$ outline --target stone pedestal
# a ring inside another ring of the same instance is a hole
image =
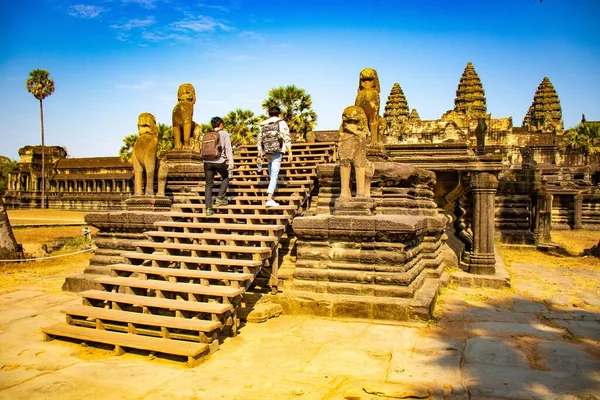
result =
[[[323,215],[308,217],[296,217],[292,225],[297,238],[297,260],[291,281],[284,282],[283,289],[273,300],[281,304],[285,312],[291,314],[308,314],[327,317],[362,318],[377,320],[406,320],[412,318],[430,318],[445,266],[449,264],[448,256],[451,251],[444,243],[446,237],[443,233],[448,221],[444,216],[375,215],[369,216],[343,215]]]
[[[351,198],[337,198],[335,201],[333,215],[356,215],[367,216],[374,215],[375,213],[376,202],[373,199],[364,197],[355,197]]]
[[[495,196],[498,185],[497,177],[490,173],[484,172],[474,172],[471,179],[471,184],[473,188],[473,219],[472,223],[473,229],[473,251],[469,263],[469,272],[476,274],[494,274],[496,262],[494,248],[495,202]]]
[[[203,162],[201,158],[200,153],[193,150],[171,150],[165,153],[161,160],[161,166],[159,169],[159,177],[164,176],[167,182],[167,191],[174,192],[183,190],[187,187],[197,185],[204,180],[204,173]]]
[[[172,201],[169,197],[163,196],[133,196],[125,200],[126,210],[131,211],[169,211],[172,203]]]

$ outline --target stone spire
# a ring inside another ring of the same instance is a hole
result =
[[[525,117],[529,121],[524,121],[524,126],[529,126],[529,130],[533,131],[562,133],[564,129],[562,118],[562,111],[559,99],[555,89],[548,77],[544,77],[537,89],[530,109]]]
[[[468,62],[462,75],[456,92],[455,105],[454,111],[465,113],[470,118],[475,118],[484,117],[487,111],[485,93],[482,86],[481,81],[471,62]]]
[[[528,109],[528,110],[525,116],[524,117],[522,124],[523,127],[528,127],[530,124],[531,120],[531,116],[533,105],[532,103]]]
[[[408,104],[405,96],[401,88],[397,82],[393,84],[390,94],[386,102],[385,109],[383,117],[387,119],[400,118],[404,118],[408,117],[409,111]]]
[[[421,119],[418,113],[416,108],[413,108],[411,111],[409,116],[409,120],[414,121],[420,121]]]

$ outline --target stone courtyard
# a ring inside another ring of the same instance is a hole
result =
[[[509,268],[513,288],[500,290],[458,288],[452,285],[442,290],[433,320],[380,324],[352,320],[315,318],[283,315],[260,324],[247,323],[241,326],[239,335],[225,341],[217,352],[195,368],[187,368],[179,361],[133,353],[116,356],[111,350],[65,341],[43,342],[41,328],[62,321],[64,317],[58,310],[81,301],[76,294],[50,294],[35,287],[17,287],[14,291],[4,290],[0,296],[0,398],[5,399],[257,399],[393,399],[401,398],[496,399],[594,399],[600,398],[600,291],[597,287],[600,277],[598,272],[517,264]],[[548,287],[562,289],[558,295],[548,298]],[[596,290],[589,290],[589,281],[596,282]]]

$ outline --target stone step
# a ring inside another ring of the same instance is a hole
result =
[[[321,163],[327,162],[327,159],[331,157],[327,154],[322,152],[314,152],[312,153],[308,152],[304,154],[298,153],[293,153],[292,159],[289,161],[287,155],[283,157],[282,165],[293,165],[297,163],[312,162],[316,164]],[[234,157],[235,163],[242,163],[255,164],[258,153],[257,151],[256,154],[249,154],[241,155]]]
[[[266,176],[254,177],[255,178],[259,178],[259,180],[248,180],[234,179],[229,182],[229,188],[234,189],[238,187],[256,186],[265,189],[268,187],[269,183],[268,177]],[[290,178],[280,179],[283,177],[279,176],[277,183],[277,187],[287,187],[291,186],[294,187],[310,185],[314,183],[313,179],[298,179]],[[214,179],[214,185],[220,185],[220,179]],[[198,187],[204,188],[206,182],[200,182]]]
[[[262,192],[252,191],[253,192],[230,193],[229,192],[224,196],[229,202],[230,205],[236,205],[242,202],[246,202],[260,205],[265,203],[267,199],[266,192]],[[295,205],[300,202],[304,201],[305,197],[295,192],[285,192],[276,195],[277,201]],[[205,198],[203,194],[195,194],[182,197],[184,196],[175,198],[173,205],[186,204],[205,204]],[[217,190],[213,196],[213,202],[217,195],[218,191]]]
[[[144,233],[150,238],[175,239],[182,239],[204,241],[210,240],[223,241],[227,243],[246,242],[260,242],[263,246],[266,244],[271,244],[279,239],[275,236],[254,234],[247,235],[237,234],[226,234],[202,233],[174,232],[162,231],[148,231]]]
[[[268,207],[264,204],[251,204],[245,205],[229,204],[222,206],[212,206],[216,210],[222,211],[226,210],[228,211],[237,212],[240,217],[247,214],[241,214],[242,211],[251,211],[260,212],[264,215],[274,214],[279,212],[286,211],[288,215],[293,214],[289,211],[296,211],[297,207],[294,205],[282,205],[275,207]],[[191,209],[204,209],[206,204],[202,203],[174,203],[172,207]],[[164,214],[168,216],[179,216],[177,212],[171,212]]]
[[[266,165],[263,170],[259,173],[255,170],[246,169],[242,169],[236,172],[234,172],[233,177],[230,181],[230,183],[236,182],[237,180],[262,179],[269,179],[269,176]],[[282,171],[278,174],[278,179],[285,178],[288,180],[295,179],[305,180],[311,178],[316,177],[316,172],[313,171],[309,172],[299,172],[297,167],[294,171],[290,170],[286,170]]]
[[[229,272],[219,271],[178,268],[169,268],[142,266],[139,266],[128,264],[115,264],[108,267],[117,274],[118,271],[122,272],[139,273],[149,275],[156,275],[166,277],[179,277],[197,279],[219,280],[230,281],[246,281],[254,278],[254,274],[248,273]]]
[[[102,321],[124,322],[134,324],[162,327],[193,331],[202,332],[212,332],[219,329],[223,326],[219,321],[195,319],[179,317],[172,317],[145,313],[133,312],[82,305],[73,305],[61,311],[70,317],[84,317]]]
[[[292,220],[293,216],[284,214],[259,214],[255,213],[239,214],[233,214],[232,211],[237,211],[231,209],[227,210],[221,207],[213,209],[215,213],[209,216],[203,213],[197,212],[171,212],[168,214],[174,221],[183,220],[188,220],[191,222],[205,222],[218,220],[221,223],[232,223],[255,224],[269,223],[280,224],[286,224]],[[192,205],[189,207],[181,207],[187,209],[196,209],[203,210],[205,205]]]
[[[279,175],[286,174],[289,172],[310,171],[315,174],[318,168],[318,165],[314,164],[313,165],[293,166],[282,166],[281,165]],[[241,167],[234,167],[233,171],[235,176],[237,171],[241,172],[252,171],[257,172],[257,167],[256,162],[252,164],[245,164]],[[265,159],[262,166],[262,170],[267,170],[268,163]],[[253,165],[253,168],[249,168],[248,165]]]
[[[181,356],[187,357],[187,365],[192,367],[197,365],[201,357],[210,353],[210,345],[203,343],[186,342],[160,338],[143,336],[126,333],[120,333],[103,330],[86,328],[62,324],[58,324],[43,329],[44,339],[49,340],[54,337],[64,337],[116,346],[115,351],[121,355],[124,351],[123,347]]]
[[[301,268],[297,266],[294,272],[294,279],[314,280],[321,282],[325,281],[332,282],[343,282],[365,284],[403,286],[410,285],[423,270],[426,264],[422,262],[412,268],[403,272],[390,272],[341,269],[333,269],[329,265],[327,269],[319,268]]]
[[[294,277],[293,282],[291,285],[292,289],[297,290],[320,293],[342,294],[346,295],[361,296],[383,297],[406,298],[413,297],[414,293],[421,285],[425,278],[423,273],[415,279],[410,285],[404,286],[397,286],[350,282],[321,281],[300,279]]]
[[[249,188],[233,188],[229,187],[227,191],[226,197],[236,194],[248,194],[246,195],[256,194],[257,196],[266,194],[266,188],[260,192],[255,189]],[[291,193],[292,194],[300,194],[305,192],[299,188],[276,187],[275,195],[280,196]],[[180,197],[185,198],[189,196],[201,196],[204,200],[204,182],[202,185],[191,188],[190,194],[183,195],[175,193],[175,195]],[[213,193],[218,193],[219,189],[217,184],[213,189]]]
[[[177,283],[155,280],[149,280],[133,278],[102,276],[94,278],[94,281],[104,285],[144,289],[149,289],[177,293],[184,293],[215,297],[232,298],[243,294],[244,288],[234,288],[227,286],[193,284],[189,283]]]
[[[167,242],[141,241],[135,241],[134,245],[145,250],[160,249],[208,252],[214,252],[235,253],[233,254],[243,253],[256,255],[261,259],[269,258],[271,254],[271,247],[244,246],[238,245],[232,246],[220,245],[195,244]]]
[[[136,307],[148,307],[174,311],[185,311],[200,314],[213,314],[220,315],[234,311],[233,305],[225,303],[191,301],[170,299],[128,294],[110,292],[99,290],[89,290],[78,293],[84,300],[90,302],[90,300],[105,301],[120,304],[127,304]]]
[[[162,221],[153,223],[156,227],[163,228],[195,229],[200,229],[204,232],[218,233],[219,230],[235,232],[253,231],[254,232],[265,232],[272,236],[277,232],[284,231],[285,226],[280,224],[269,224],[259,225],[230,223],[196,223],[176,221]]]
[[[183,262],[188,264],[207,265],[232,266],[245,267],[249,268],[262,266],[262,260],[244,260],[210,257],[179,256],[162,253],[152,253],[128,252],[124,252],[122,256],[130,260],[177,262]]]
[[[304,149],[318,149],[322,148],[324,149],[328,149],[337,144],[333,141],[329,142],[322,141],[324,142],[296,142],[292,144],[292,151],[296,150],[300,151]],[[248,145],[243,145],[238,148],[240,152],[258,152],[256,144],[246,144]]]

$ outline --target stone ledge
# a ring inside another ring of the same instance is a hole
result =
[[[495,252],[496,261],[495,268],[495,274],[486,275],[474,274],[462,271],[454,272],[451,273],[450,282],[456,284],[461,287],[472,287],[470,288],[481,287],[494,288],[498,289],[511,286],[510,277],[502,259],[497,250]]]
[[[97,277],[101,277],[104,275],[97,274],[84,273],[80,274],[77,274],[66,277],[64,283],[62,287],[62,291],[78,293],[83,291],[90,290],[104,290],[103,286],[97,282],[93,282],[93,279]]]
[[[336,318],[385,321],[407,321],[411,319],[417,319],[426,320],[431,318],[435,301],[441,287],[444,283],[443,279],[432,278],[428,277],[412,298],[383,297],[369,296],[358,296],[290,290],[286,290],[268,299],[274,303],[280,304],[285,314],[294,315],[310,315],[332,319]]]

